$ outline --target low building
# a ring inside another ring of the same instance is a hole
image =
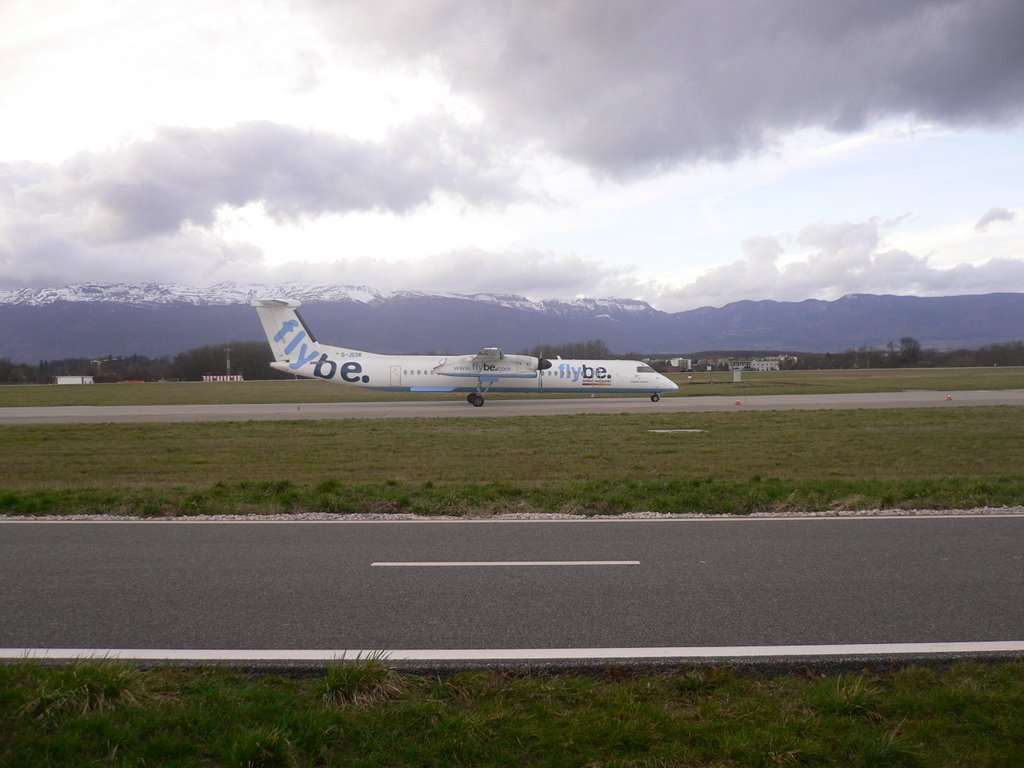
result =
[[[68,376],[55,376],[53,383],[59,385],[88,384],[94,384],[94,376]]]

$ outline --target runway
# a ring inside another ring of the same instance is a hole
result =
[[[463,400],[336,403],[106,406],[0,407],[0,424],[26,424],[154,422],[413,418],[482,418],[580,414],[585,413],[662,413],[752,410],[819,410],[824,409],[947,408],[967,406],[1024,405],[1024,389],[956,392],[914,391],[857,394],[664,397],[656,404],[646,397],[602,398],[573,398],[491,399],[481,408],[472,407]]]
[[[122,654],[123,658],[306,661],[384,650],[398,660],[699,659],[955,654],[1024,653],[1024,515],[964,517],[740,518],[630,521],[290,522],[0,522],[0,657]]]

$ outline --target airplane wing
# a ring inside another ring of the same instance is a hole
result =
[[[437,374],[477,378],[481,381],[494,381],[500,378],[537,378],[537,370],[549,367],[550,363],[531,356],[519,355],[506,355],[499,347],[483,348],[478,353],[457,358],[450,358],[442,362],[432,370]]]

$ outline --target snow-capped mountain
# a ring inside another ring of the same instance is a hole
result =
[[[327,286],[310,283],[294,282],[273,286],[265,284],[241,284],[233,282],[224,282],[204,287],[170,283],[127,284],[123,283],[90,283],[38,289],[23,289],[11,291],[0,291],[0,304],[28,306],[40,306],[63,302],[92,302],[99,301],[140,306],[155,306],[171,304],[214,305],[246,304],[254,298],[268,296],[285,296],[303,301],[359,301],[365,303],[383,299],[384,295],[368,287],[352,286]]]
[[[627,299],[581,299],[567,302],[555,300],[533,301],[525,297],[511,294],[465,294],[406,291],[382,292],[366,286],[330,285],[298,281],[275,284],[256,283],[244,284],[229,281],[203,287],[171,283],[128,284],[124,283],[91,283],[36,289],[0,290],[0,305],[29,306],[43,306],[61,302],[107,302],[142,307],[185,303],[193,306],[248,305],[252,299],[262,297],[286,297],[306,303],[347,301],[368,304],[380,303],[395,298],[433,298],[472,301],[519,310],[563,313],[569,311],[606,312],[631,312],[656,311],[646,303]]]

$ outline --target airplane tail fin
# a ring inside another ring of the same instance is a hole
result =
[[[277,362],[289,361],[294,355],[295,343],[301,334],[304,334],[303,339],[310,347],[317,341],[297,311],[301,302],[285,299],[255,299],[250,303],[258,312],[265,333]]]

